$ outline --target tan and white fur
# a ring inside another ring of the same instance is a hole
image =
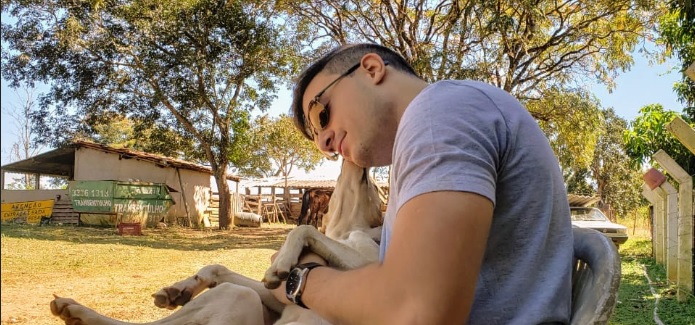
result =
[[[194,324],[198,325],[247,324],[329,324],[312,311],[293,305],[284,305],[275,298],[268,288],[276,288],[287,276],[291,267],[297,264],[302,252],[310,251],[324,258],[330,266],[340,269],[356,268],[378,260],[378,242],[383,221],[381,206],[376,187],[368,176],[368,170],[344,161],[327,213],[324,217],[325,235],[314,227],[306,225],[297,227],[291,231],[261,282],[233,272],[221,265],[207,265],[194,275],[161,290],[153,295],[155,303],[158,307],[173,309],[184,306],[169,316],[146,324],[157,325],[177,325]],[[132,324],[111,319],[70,299],[56,296],[50,304],[51,312],[62,319],[66,325],[123,325]]]

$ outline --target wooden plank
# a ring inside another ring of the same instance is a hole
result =
[[[695,155],[695,130],[688,125],[684,120],[679,117],[676,117],[670,122],[666,125],[666,129],[670,132],[689,150]]]
[[[694,62],[687,68],[686,73],[686,75],[692,79],[694,82],[695,80],[695,62]]]

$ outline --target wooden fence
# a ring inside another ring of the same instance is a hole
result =
[[[693,248],[695,241],[693,234],[695,233],[694,211],[693,178],[682,168],[662,149],[652,156],[677,184],[671,184],[661,172],[653,168],[645,174],[645,181],[642,194],[651,202],[654,209],[652,242],[654,255],[656,262],[665,265],[668,281],[676,284],[678,301],[685,301],[693,292],[693,284],[695,280],[695,252]],[[665,127],[695,155],[695,131],[682,119],[677,117]]]

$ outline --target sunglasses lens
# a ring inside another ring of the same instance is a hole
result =
[[[328,114],[326,109],[321,103],[317,102],[310,109],[310,122],[316,133],[319,131],[324,129],[327,124],[328,120]]]
[[[329,113],[328,109],[324,107],[320,112],[318,118],[319,116],[319,121],[321,129],[327,128],[326,127],[329,121]]]

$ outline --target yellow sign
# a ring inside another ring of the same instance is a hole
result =
[[[43,200],[41,201],[28,201],[24,202],[2,203],[1,208],[1,218],[2,222],[11,221],[17,221],[35,224],[40,222],[42,217],[50,217],[52,213],[52,209],[54,204],[54,200]]]

